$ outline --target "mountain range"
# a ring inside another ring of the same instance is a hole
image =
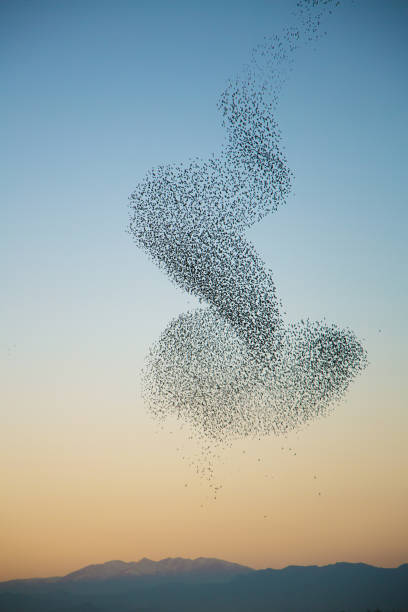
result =
[[[137,562],[111,561],[102,564],[90,565],[61,577],[16,580],[0,583],[0,612],[233,612],[365,612],[370,609],[385,612],[408,612],[408,563],[396,568],[383,568],[362,564],[338,563],[326,566],[289,566],[280,570],[255,570],[249,567],[213,558],[200,558],[195,559],[167,558],[157,562],[144,558]]]
[[[65,582],[91,580],[101,580],[122,577],[151,576],[195,578],[199,579],[220,578],[224,578],[254,571],[252,568],[214,558],[205,558],[201,557],[196,559],[176,558],[167,558],[156,562],[145,557],[137,562],[110,561],[103,564],[90,565],[64,576],[61,580]]]

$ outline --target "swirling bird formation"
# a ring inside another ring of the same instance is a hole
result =
[[[299,45],[318,38],[321,18],[330,8],[331,0],[303,0],[297,4],[297,26],[265,41],[253,50],[250,63],[237,78],[231,80],[220,97],[219,103],[227,138],[220,154],[175,165],[165,165],[152,169],[130,197],[131,216],[130,229],[135,241],[168,276],[177,285],[201,300],[205,307],[181,315],[170,323],[150,352],[144,372],[144,395],[151,413],[159,418],[172,415],[192,425],[202,437],[223,441],[239,437],[284,433],[328,412],[335,402],[343,397],[351,381],[367,366],[366,352],[353,332],[335,325],[305,320],[289,325],[285,324],[272,274],[244,234],[247,229],[284,203],[291,189],[292,175],[280,145],[281,137],[274,113],[285,74]]]

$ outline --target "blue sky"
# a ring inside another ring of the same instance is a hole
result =
[[[6,269],[7,282],[34,283],[46,293],[56,284],[62,304],[88,291],[91,285],[110,295],[111,278],[127,277],[130,287],[122,286],[124,304],[134,301],[127,293],[152,272],[142,254],[135,251],[124,233],[127,222],[126,199],[146,170],[156,164],[210,154],[221,144],[223,136],[215,103],[226,79],[246,61],[248,51],[259,39],[288,21],[290,3],[274,2],[249,3],[151,2],[15,2],[2,4],[3,141],[2,154],[4,231],[3,246],[11,266]],[[407,6],[400,2],[360,2],[339,9],[328,24],[328,36],[299,57],[283,93],[278,113],[289,162],[295,173],[294,195],[283,209],[254,229],[251,235],[285,290],[288,283],[287,307],[302,290],[306,312],[332,292],[328,314],[339,299],[339,314],[360,288],[357,307],[368,316],[372,302],[390,302],[397,310],[404,284],[402,264],[407,215],[405,182],[407,81],[405,77]],[[155,290],[145,289],[154,296],[168,281],[154,273]],[[379,327],[384,326],[389,313],[379,311]]]

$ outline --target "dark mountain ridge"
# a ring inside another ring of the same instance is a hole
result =
[[[155,576],[206,576],[210,575],[231,577],[240,574],[254,571],[252,568],[229,562],[213,558],[205,558],[201,557],[196,559],[176,558],[166,558],[156,562],[145,557],[137,562],[110,561],[103,564],[90,565],[64,576],[61,580],[65,581],[90,580],[98,580],[109,579],[118,577]]]
[[[383,612],[408,612],[408,563],[396,568],[382,568],[360,563],[338,563],[326,566],[289,566],[283,569],[255,570],[249,567],[216,559],[200,558],[196,559],[168,558],[157,562],[144,558],[137,562],[110,561],[106,563],[87,566],[63,577],[0,582],[0,611],[6,612],[192,612],[289,612],[362,612],[379,609]]]

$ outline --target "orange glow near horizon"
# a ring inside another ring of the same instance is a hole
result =
[[[407,561],[408,528],[406,523],[407,489],[402,487],[407,450],[402,434],[399,439],[379,418],[368,429],[363,410],[358,420],[352,415],[359,396],[354,394],[353,401],[342,406],[332,416],[288,437],[236,442],[232,447],[220,452],[220,458],[214,462],[214,484],[222,486],[215,501],[209,482],[198,477],[188,460],[198,451],[186,432],[170,424],[159,430],[147,417],[136,424],[128,411],[126,421],[114,423],[108,413],[96,423],[78,409],[76,422],[31,423],[17,429],[10,426],[1,450],[3,470],[2,535],[0,580],[41,576],[63,575],[86,565],[116,559],[132,561],[147,557],[157,560],[167,557],[217,557],[257,568],[315,564],[322,565],[339,561],[364,562],[381,566],[396,566]],[[378,446],[378,429],[381,428],[383,444]]]

